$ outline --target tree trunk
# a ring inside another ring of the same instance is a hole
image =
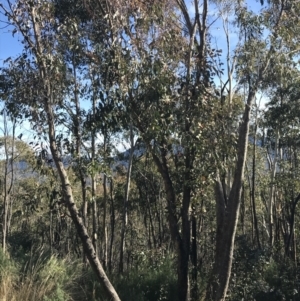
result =
[[[75,109],[74,124],[74,134],[76,141],[76,154],[78,162],[79,170],[79,175],[81,186],[82,206],[82,216],[83,222],[86,228],[88,228],[87,208],[88,204],[86,196],[86,181],[84,172],[83,172],[81,164],[82,164],[81,157],[81,148],[82,138],[80,125],[81,123],[81,116],[80,103],[78,95],[78,89],[77,76],[75,59],[75,55],[73,53],[72,61],[73,65],[74,87],[74,97],[75,105],[76,111]],[[86,264],[86,257],[84,251],[83,254],[83,263]]]
[[[123,261],[124,261],[125,243],[125,237],[128,220],[128,204],[130,187],[131,175],[132,165],[134,150],[134,144],[133,127],[131,123],[130,130],[130,150],[128,166],[126,183],[124,200],[123,209],[123,216],[121,234],[120,254],[119,269],[119,273],[123,273],[124,266]]]
[[[93,270],[98,278],[100,283],[103,287],[106,294],[109,300],[116,301],[120,301],[119,297],[113,286],[106,275],[97,255],[94,247],[92,241],[89,236],[86,228],[81,217],[74,201],[73,195],[72,188],[70,183],[60,155],[58,151],[55,139],[54,117],[51,105],[49,103],[50,100],[46,100],[44,105],[47,115],[48,131],[51,153],[57,169],[62,186],[64,197],[64,201],[69,211],[74,224],[77,230],[79,236],[81,240],[84,251]]]
[[[103,178],[103,219],[103,229],[102,233],[103,251],[103,257],[104,269],[106,269],[107,265],[108,258],[107,251],[107,239],[108,241],[106,220],[107,210],[107,177],[104,173]]]
[[[252,168],[252,188],[251,193],[252,207],[253,219],[255,234],[256,239],[258,248],[261,249],[261,246],[259,237],[259,233],[257,216],[256,212],[255,195],[255,190],[256,182],[255,184],[256,178],[256,137],[257,127],[257,123],[255,123],[255,129],[254,136],[253,149]]]
[[[111,230],[110,235],[109,256],[108,267],[110,273],[112,270],[112,264],[113,246],[114,238],[115,220],[115,212],[113,194],[113,180],[111,177],[110,182],[110,200],[111,204],[110,209],[110,226]]]
[[[4,145],[5,159],[4,168],[3,191],[3,204],[2,227],[2,247],[3,253],[6,253],[7,245],[7,239],[9,228],[10,223],[9,218],[9,213],[11,209],[12,202],[10,200],[14,182],[14,159],[15,137],[15,122],[13,122],[11,146],[11,150],[10,148],[8,138],[9,140],[8,134],[9,136],[8,122],[7,117],[5,111],[3,111],[4,127],[3,131],[4,135]]]
[[[147,201],[149,217],[149,240],[151,240],[151,235],[152,237],[153,245],[156,250],[157,243],[156,242],[156,237],[154,227],[153,217],[151,209],[151,204],[149,199],[149,195],[146,196]],[[143,195],[141,194],[140,194],[141,196]]]
[[[198,289],[197,276],[198,270],[197,241],[197,223],[196,219],[195,212],[193,212],[191,222],[192,220],[192,227],[191,236],[192,234],[191,241],[191,253],[192,273],[192,277],[191,294],[191,298],[192,300],[196,300],[198,296]]]
[[[92,119],[93,121],[91,133],[91,155],[92,171],[91,178],[92,206],[92,215],[93,235],[92,240],[97,256],[99,255],[98,248],[98,211],[96,195],[97,184],[96,181],[96,167],[97,163],[95,159],[96,153],[96,146],[95,142],[96,134],[95,124],[94,124],[96,116],[96,92],[94,88],[93,87],[92,106]],[[94,78],[92,78],[92,81],[94,81]]]
[[[274,241],[274,233],[273,208],[274,202],[275,184],[275,180],[279,151],[279,131],[277,128],[276,132],[275,145],[275,151],[273,160],[269,154],[269,162],[271,169],[271,177],[270,192],[267,206],[268,212],[269,233],[269,244],[270,248],[272,248]]]
[[[188,275],[190,247],[190,219],[189,221],[190,213],[190,195],[191,191],[189,187],[186,186],[184,189],[183,204],[182,209],[182,236],[180,235],[179,226],[177,221],[176,210],[176,197],[172,181],[170,177],[167,164],[165,155],[165,151],[162,147],[161,152],[162,163],[153,151],[152,155],[155,163],[163,179],[167,198],[168,218],[169,226],[171,234],[172,240],[176,244],[177,258],[177,282],[179,301],[187,301],[189,298],[189,284]]]
[[[294,234],[295,222],[295,216],[297,203],[300,201],[300,194],[299,194],[289,207],[291,207],[290,211],[289,226],[289,231],[287,239],[285,242],[285,254],[290,257],[292,258],[293,257],[290,250],[292,239]]]
[[[217,226],[215,260],[211,278],[208,284],[206,299],[208,300],[221,301],[225,300],[228,288],[231,273],[235,236],[238,221],[241,199],[242,187],[248,142],[249,124],[251,105],[256,93],[256,89],[249,91],[247,102],[239,130],[238,149],[236,165],[232,188],[231,188],[227,205],[224,198],[224,194],[221,181],[218,175],[216,179],[216,190]]]

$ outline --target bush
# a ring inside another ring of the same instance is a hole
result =
[[[141,301],[156,301],[160,300],[173,301],[177,300],[177,286],[176,273],[174,270],[172,259],[168,258],[164,258],[157,262],[153,262],[149,265],[147,261],[137,271],[132,271],[126,276],[119,278],[116,287],[122,301],[128,301],[132,300]]]
[[[232,276],[230,287],[230,298],[227,300],[236,301],[242,300],[247,301],[269,301],[267,300],[274,301],[289,300],[293,301],[300,300],[298,283],[295,276],[297,273],[295,265],[290,259],[285,257],[278,252],[272,257],[266,252],[259,250],[252,250],[244,239],[237,240],[237,246],[235,252],[235,260],[233,265]]]
[[[173,264],[173,260],[170,258],[165,258],[162,256],[158,256],[154,258],[149,255],[139,251],[139,256],[135,259],[136,268],[131,269],[130,272],[115,277],[109,276],[113,283],[122,301],[157,301],[161,300],[170,301],[177,301],[177,282],[176,273]],[[109,301],[104,298],[104,294],[97,280],[90,269],[88,276],[84,279],[86,291],[88,293],[87,300],[92,301]]]

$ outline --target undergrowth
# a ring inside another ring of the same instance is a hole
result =
[[[29,261],[27,261],[25,265],[18,264],[0,251],[0,289],[1,301],[71,301],[75,300],[73,297],[77,287],[76,282],[80,268],[80,264],[76,263],[71,263],[71,259],[60,259],[55,256],[48,256],[42,252],[35,256],[32,256]]]

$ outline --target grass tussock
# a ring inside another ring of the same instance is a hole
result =
[[[41,252],[38,256],[34,256],[23,266],[18,266],[9,258],[0,252],[0,301],[73,301],[74,292],[76,292],[76,281],[80,267],[79,264],[73,263],[68,259],[60,259],[55,256],[48,257]]]
[[[92,271],[89,267],[83,267],[82,263],[66,258],[63,259],[53,255],[51,256],[43,252],[35,252],[36,255],[32,254],[27,261],[9,258],[0,252],[0,301],[108,301],[105,297],[103,290]],[[146,255],[144,259],[138,263],[134,269],[121,275],[111,277],[114,284],[122,301],[177,301],[177,284],[173,258],[155,257],[148,259]]]

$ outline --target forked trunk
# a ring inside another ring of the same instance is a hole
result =
[[[239,131],[238,150],[237,159],[233,183],[228,200],[225,200],[221,181],[218,176],[216,180],[216,197],[217,219],[216,249],[215,254],[215,261],[211,278],[208,284],[206,298],[208,300],[221,301],[225,300],[228,289],[231,272],[235,237],[239,214],[241,199],[243,178],[244,176],[245,161],[247,153],[249,127],[250,109],[251,105],[256,93],[256,89],[249,92],[248,98]]]

